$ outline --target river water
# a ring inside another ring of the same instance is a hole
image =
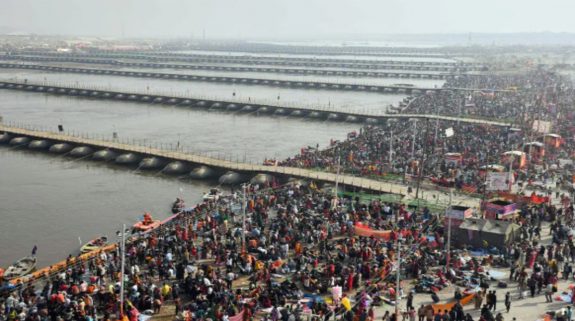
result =
[[[285,158],[298,152],[301,147],[319,144],[323,147],[329,144],[330,138],[343,139],[348,132],[358,129],[360,125],[356,124],[306,120],[277,116],[258,116],[235,113],[220,112],[182,107],[158,106],[126,102],[92,100],[63,96],[56,96],[27,92],[1,90],[2,103],[0,113],[6,123],[17,122],[45,130],[55,130],[60,123],[67,132],[89,134],[93,137],[111,139],[114,131],[123,140],[127,139],[139,144],[159,146],[167,146],[170,142],[174,145],[179,141],[182,148],[187,151],[215,156],[222,156],[243,161],[261,162],[265,158]]]
[[[38,245],[39,267],[51,264],[65,258],[66,254],[78,252],[80,241],[85,242],[99,235],[113,236],[122,224],[132,225],[145,210],[160,218],[168,217],[171,201],[182,195],[189,205],[199,201],[203,193],[214,183],[188,180],[184,181],[150,173],[135,172],[114,166],[4,147],[0,147],[0,212],[4,221],[0,226],[0,267],[4,267],[21,257],[28,255],[34,245]],[[175,145],[178,141],[184,150],[215,156],[224,156],[241,161],[261,162],[265,157],[284,158],[298,153],[302,146],[326,146],[331,138],[343,139],[348,132],[359,129],[359,124],[308,121],[283,117],[245,115],[184,108],[75,98],[6,90],[0,90],[0,114],[5,122],[16,122],[39,128],[53,130],[61,123],[67,132],[86,133],[100,137],[111,138],[113,132],[117,132],[120,138],[147,145]],[[384,112],[391,103],[396,105],[406,96],[374,93],[328,91],[210,83],[72,74],[47,73],[24,70],[0,70],[0,79],[27,79],[31,82],[53,82],[128,91],[145,91],[236,100],[247,100],[258,103],[271,102],[283,104],[301,106],[320,106],[343,110]],[[249,73],[249,77],[276,77],[283,80],[287,75]],[[423,84],[409,79],[398,79],[391,82]],[[442,81],[430,81],[424,85],[441,85]],[[346,76],[333,81],[352,82]],[[226,75],[215,71],[214,75]]]
[[[133,224],[146,209],[160,217],[166,217],[170,202],[180,194],[179,188],[184,187],[184,200],[196,203],[209,188],[206,182],[186,181],[140,172],[134,173],[127,170],[88,161],[74,161],[65,157],[39,154],[23,150],[13,150],[5,146],[0,148],[0,211],[5,222],[0,227],[0,250],[0,266],[5,266],[25,255],[35,244],[39,245],[39,264],[43,266],[57,261],[67,254],[78,250],[78,236],[85,242],[101,233],[112,235],[121,223]],[[261,162],[265,157],[282,158],[298,153],[301,147],[318,144],[326,146],[331,138],[344,139],[347,132],[359,129],[357,124],[305,121],[283,117],[262,117],[159,106],[147,106],[139,104],[78,99],[25,92],[1,90],[0,114],[6,122],[20,122],[43,129],[55,130],[58,124],[63,124],[66,131],[88,133],[101,137],[111,138],[115,130],[121,139],[133,139],[137,143],[160,145],[174,144],[179,140],[183,149],[194,152],[244,161]]]
[[[48,265],[63,259],[70,253],[77,253],[81,241],[85,242],[100,235],[115,237],[114,232],[121,229],[122,224],[134,224],[144,211],[148,211],[158,218],[164,218],[169,216],[172,201],[181,195],[191,204],[200,199],[204,192],[209,191],[209,184],[200,181],[182,182],[174,179],[151,175],[136,175],[124,169],[86,161],[75,161],[62,157],[55,157],[23,150],[11,150],[6,147],[0,147],[0,207],[3,222],[0,226],[0,266],[4,267],[21,257],[28,255],[34,245],[38,246],[38,266]]]

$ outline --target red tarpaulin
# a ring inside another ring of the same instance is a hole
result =
[[[508,192],[500,192],[499,191],[498,196],[507,200],[510,200],[514,202],[519,202],[521,201],[536,204],[548,203],[549,201],[549,197],[545,196],[540,196],[534,193],[531,194],[531,196],[523,196],[515,194],[512,194]]]
[[[543,196],[539,196],[534,193],[531,193],[533,194],[529,197],[527,197],[527,200],[535,204],[540,204],[549,202],[549,197]]]

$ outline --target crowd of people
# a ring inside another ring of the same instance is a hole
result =
[[[372,202],[368,204],[341,199],[335,208],[330,197],[310,187],[296,185],[262,192],[251,190],[246,223],[238,212],[232,210],[236,196],[207,201],[182,214],[171,222],[148,234],[135,236],[126,246],[125,285],[125,303],[123,310],[130,320],[136,320],[139,312],[158,313],[166,300],[176,305],[176,314],[183,314],[183,318],[193,320],[228,320],[233,316],[242,315],[244,320],[248,320],[259,311],[271,308],[265,316],[271,319],[298,317],[305,310],[327,319],[331,315],[352,311],[351,307],[331,309],[320,297],[339,285],[345,296],[336,298],[346,303],[346,293],[356,294],[364,300],[375,291],[385,293],[391,301],[394,297],[395,284],[387,282],[394,250],[392,237],[386,241],[370,238],[342,237],[354,235],[354,222],[366,222],[374,228],[394,229],[393,218],[398,215],[407,215],[407,211],[402,207]],[[10,320],[109,320],[118,314],[118,303],[121,285],[120,252],[100,252],[95,259],[70,268],[39,283],[24,284],[4,297],[0,317]],[[429,225],[431,214],[426,212],[427,220],[421,221],[414,212],[402,226],[406,231],[409,227],[408,242],[421,257],[412,259],[409,270],[416,276],[425,272],[425,261],[428,255],[423,248],[416,246],[420,235],[437,232]],[[300,300],[309,295],[312,303],[304,307]],[[376,305],[381,296],[377,295],[370,302]],[[294,303],[290,309],[283,309],[289,301]],[[375,289],[367,291],[371,281]],[[242,279],[246,286],[236,286]]]
[[[112,320],[119,318],[134,321],[162,313],[168,304],[174,307],[174,318],[189,321],[249,321],[255,318],[274,321],[324,320],[375,321],[377,311],[383,312],[382,321],[416,320],[437,321],[504,321],[503,310],[497,310],[497,303],[503,301],[507,313],[513,313],[513,300],[544,294],[546,301],[554,301],[560,279],[574,279],[575,247],[571,233],[575,225],[572,202],[566,194],[536,205],[520,203],[520,214],[512,219],[520,228],[516,238],[502,247],[473,249],[460,242],[454,242],[454,253],[446,251],[447,237],[443,217],[425,208],[411,208],[399,203],[387,203],[374,198],[337,197],[305,182],[296,181],[277,187],[251,185],[245,200],[237,193],[204,201],[188,209],[180,201],[177,210],[183,211],[172,220],[149,232],[132,235],[122,254],[118,248],[110,252],[100,251],[94,258],[32,282],[11,285],[2,293],[0,319],[9,321]],[[403,121],[389,121],[384,125],[366,127],[324,150],[310,148],[280,165],[325,169],[374,177],[394,175],[404,178],[422,176],[435,183],[480,191],[484,186],[483,167],[501,162],[502,152],[520,149],[534,133],[525,127],[519,132],[512,132],[510,128],[476,124],[426,120],[409,125]],[[549,120],[552,114],[563,113],[553,129],[565,137],[573,137],[573,114],[566,111],[574,96],[559,76],[540,70],[530,73],[511,76],[462,76],[449,81],[446,86],[488,89],[480,92],[448,91],[424,95],[412,101],[402,112],[487,117],[513,120],[514,124],[525,125],[528,119]],[[559,181],[551,165],[567,169],[558,156],[573,154],[573,141],[565,140],[560,150],[551,150],[543,164],[529,164],[523,178]],[[519,291],[502,295],[489,286],[508,287],[501,278],[495,282],[488,270],[495,267],[509,269],[509,283],[517,282]],[[439,305],[438,291],[455,286],[453,304]],[[553,311],[556,320],[572,320],[571,308]],[[431,298],[417,308],[413,299],[424,294]],[[575,288],[562,296],[575,303]],[[542,236],[548,226],[552,242],[545,243]],[[471,296],[476,312],[464,307]],[[401,297],[400,315],[394,313],[394,305]],[[462,155],[458,160],[445,156],[456,153]],[[510,91],[491,93],[489,89],[504,89]],[[401,267],[395,264],[401,252]],[[126,264],[121,271],[123,255]],[[446,134],[452,128],[454,135]]]
[[[349,133],[345,141],[332,141],[327,149],[310,148],[302,149],[301,153],[280,162],[279,165],[318,169],[336,172],[339,167],[342,173],[379,179],[408,180],[421,177],[424,181],[439,185],[454,187],[463,192],[482,193],[485,187],[485,172],[498,164],[507,169],[513,159],[502,156],[505,152],[524,151],[529,161],[525,167],[514,166],[517,181],[533,181],[552,176],[569,176],[572,170],[572,164],[561,163],[560,159],[567,160],[575,151],[572,138],[575,133],[575,114],[569,109],[575,96],[568,88],[569,81],[550,72],[538,71],[507,77],[485,76],[462,76],[449,81],[444,87],[462,87],[475,88],[477,80],[485,87],[509,90],[502,92],[493,92],[478,91],[472,92],[449,90],[424,94],[412,100],[402,112],[409,114],[434,114],[508,121],[511,126],[499,126],[452,121],[390,119],[384,125],[362,127],[358,132]],[[555,124],[551,130],[562,138],[561,148],[546,146],[545,162],[532,150],[526,147],[528,143],[536,141],[544,143],[544,133],[532,125],[545,121]],[[567,186],[564,191],[571,191],[573,186]]]
[[[358,198],[335,198],[311,185],[295,183],[273,189],[260,189],[253,185],[248,193],[245,221],[239,206],[245,201],[235,194],[215,200],[209,200],[185,211],[172,221],[149,233],[135,236],[126,245],[125,284],[123,313],[130,321],[137,320],[139,315],[159,313],[166,301],[175,306],[175,314],[182,320],[250,320],[255,317],[271,320],[300,320],[307,314],[316,319],[374,320],[374,309],[382,308],[391,310],[382,320],[397,320],[390,304],[400,295],[408,300],[402,312],[405,318],[425,316],[429,320],[447,320],[474,320],[469,313],[464,313],[462,303],[456,303],[447,311],[438,311],[430,304],[414,309],[413,300],[414,293],[433,293],[450,285],[457,285],[465,290],[454,295],[457,300],[479,289],[476,306],[480,306],[490,280],[485,270],[490,266],[511,267],[511,280],[518,280],[521,295],[529,287],[532,296],[554,286],[563,271],[565,278],[573,277],[571,264],[575,258],[575,247],[569,233],[574,224],[572,205],[566,203],[559,207],[548,203],[533,207],[525,206],[516,221],[521,227],[520,239],[499,250],[501,257],[471,257],[462,245],[454,253],[450,266],[446,270],[445,229],[439,216],[426,209],[415,209],[376,200],[362,201]],[[121,286],[120,252],[100,252],[96,258],[34,283],[24,284],[3,296],[0,318],[8,320],[112,320],[120,313],[118,304]],[[397,294],[394,263],[397,256],[397,242],[399,238],[403,253],[401,278],[416,282],[412,289],[403,282]],[[544,220],[550,222],[553,243],[545,247],[539,244]],[[490,314],[494,294],[489,293],[486,306],[481,309],[481,320],[502,320]],[[359,232],[365,230],[389,232],[385,237],[369,236]]]

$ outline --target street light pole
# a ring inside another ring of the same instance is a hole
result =
[[[452,201],[453,189],[450,189],[449,200],[449,204],[447,209],[448,219],[448,227],[447,236],[446,253],[447,257],[446,258],[446,268],[449,269],[450,263],[450,251],[451,237],[452,217],[452,213],[451,209],[452,205]]]
[[[398,232],[397,239],[397,261],[396,282],[396,291],[395,306],[395,310],[396,320],[399,320],[399,307],[401,295],[400,294],[400,279],[401,267],[400,269],[401,261],[401,251],[400,232]]]
[[[334,209],[337,207],[338,201],[338,195],[339,179],[341,163],[341,156],[338,152],[337,166],[335,183],[334,198],[332,202],[332,209]]]
[[[245,234],[246,226],[246,216],[247,202],[247,198],[246,194],[247,184],[245,184],[241,187],[243,187],[243,207],[242,226],[242,255],[246,253],[245,242],[246,236],[245,238],[246,232]]]
[[[509,163],[510,161],[509,168],[508,180],[509,182],[509,192],[512,192],[512,184],[513,186],[512,179],[513,166],[514,158],[515,158],[514,154],[510,154],[510,158]]]
[[[428,145],[427,140],[429,132],[429,118],[426,118],[426,124],[425,139],[423,142],[423,151],[421,159],[421,164],[420,162],[419,166],[416,189],[415,199],[418,199],[418,209],[419,207],[419,193],[421,181],[423,174],[423,170],[425,165],[427,153],[427,147]]]
[[[121,232],[122,239],[121,242],[121,258],[120,289],[120,317],[123,318],[124,314],[124,283],[125,275],[124,277],[125,265],[125,242],[126,226],[127,225],[123,224],[123,228]]]
[[[414,119],[413,135],[412,142],[412,153],[411,157],[414,158],[415,148],[416,135],[417,125],[417,119]]]
[[[390,134],[390,146],[389,155],[390,169],[391,171],[392,166],[392,162],[393,146],[393,131],[391,131]]]
[[[439,119],[440,118],[436,118],[434,138],[433,144],[435,148],[435,146],[438,134],[439,123]],[[438,107],[436,104],[436,114],[435,116],[437,117],[438,115]]]

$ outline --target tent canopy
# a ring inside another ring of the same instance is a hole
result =
[[[481,170],[491,170],[503,172],[506,168],[504,166],[496,164],[492,164],[490,165],[485,165],[480,167]]]
[[[495,220],[484,219],[472,218],[467,218],[459,227],[459,229],[471,230],[485,232],[483,233],[488,233],[504,235],[520,227],[516,224],[509,221]]]
[[[466,219],[459,227],[459,229],[472,230],[476,231],[480,231],[482,230],[484,225],[485,225],[485,220],[471,219]]]
[[[521,151],[513,150],[515,151],[508,151],[503,153],[503,155],[508,156],[512,155],[514,156],[521,157],[526,154],[525,153]]]
[[[549,134],[546,134],[545,137],[560,138],[561,138],[561,136],[557,134],[552,134],[553,133]]]

